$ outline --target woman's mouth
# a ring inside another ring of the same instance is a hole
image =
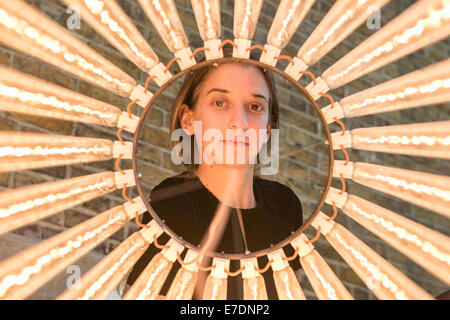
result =
[[[247,146],[250,144],[244,141],[236,141],[224,140],[221,142],[226,142],[224,143],[229,144],[237,146]]]

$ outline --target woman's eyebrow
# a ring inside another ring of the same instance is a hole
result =
[[[215,91],[225,93],[229,93],[229,91],[225,89],[213,88],[209,90],[206,95],[208,95],[210,93]],[[268,102],[268,98],[261,94],[252,94],[254,97],[261,98],[265,100],[267,101],[265,102]]]
[[[206,95],[208,95],[210,93],[215,91],[225,93],[229,93],[229,91],[224,89],[214,88],[213,88],[209,90]]]
[[[264,95],[260,94],[253,94],[254,97],[260,98],[264,99],[268,104],[268,97],[267,99]]]

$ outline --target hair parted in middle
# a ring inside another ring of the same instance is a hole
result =
[[[220,65],[232,63],[250,66],[259,69],[265,80],[269,89],[270,94],[269,101],[269,120],[271,129],[279,129],[279,107],[277,99],[276,89],[274,79],[271,71],[259,66],[237,61],[223,60],[192,71],[188,73],[180,89],[172,107],[171,120],[170,135],[176,130],[182,128],[181,123],[182,107],[185,103],[190,110],[194,110],[197,104],[200,92],[204,83],[212,72]],[[199,165],[194,163],[194,154],[192,151],[191,156],[190,164],[182,163],[191,174]],[[224,58],[232,57],[233,48],[227,45],[223,47]],[[261,55],[259,51],[251,51],[250,59],[258,61]],[[191,149],[197,148],[194,135],[192,135],[190,143]],[[199,63],[207,60],[203,54],[198,60]],[[267,142],[268,152],[270,149],[271,136]],[[172,146],[176,145],[180,141],[172,141]],[[260,161],[258,155],[257,163]]]

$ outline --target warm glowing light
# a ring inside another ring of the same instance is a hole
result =
[[[184,264],[178,271],[172,283],[166,296],[166,300],[187,300],[192,298],[194,292],[198,277],[198,267],[196,261],[198,254],[193,251],[188,250],[184,259]]]
[[[70,264],[100,244],[100,243],[123,227],[131,218],[125,211],[123,206],[119,205],[92,218],[74,227],[21,252],[18,254],[5,260],[0,263],[0,298],[7,299],[22,299],[33,293],[37,289]]]
[[[138,30],[115,0],[102,1],[98,0],[62,0],[68,6],[76,6],[84,20],[106,39],[124,55],[132,61],[143,71],[147,72],[159,63],[159,59],[153,50],[139,32]]]
[[[346,288],[325,261],[315,249],[311,243],[308,243],[308,238],[303,234],[302,234],[290,243],[299,250],[299,254],[300,262],[305,273],[314,291],[319,299],[324,300],[352,300],[353,298]]]
[[[268,44],[280,49],[285,47],[293,35],[315,1],[316,0],[306,0],[302,1],[298,0],[282,0],[278,7],[277,11],[268,35],[267,42]]]
[[[241,265],[245,269],[242,271],[243,285],[243,296],[244,300],[267,300],[268,298],[267,292],[264,279],[262,275],[255,269],[258,268],[258,263],[256,258],[250,258],[248,259],[240,259]]]
[[[80,122],[90,123],[108,126],[116,126],[122,111],[116,107],[103,102],[55,85],[6,67],[0,66],[0,109],[9,112],[16,112]]]
[[[273,276],[278,297],[279,300],[305,300],[306,298],[301,287],[299,282],[293,270],[289,265],[287,261],[283,259],[285,256],[283,249],[279,249],[268,254],[269,260],[275,261],[270,265],[273,270]]]
[[[108,160],[113,158],[113,142],[105,139],[86,138],[67,136],[2,131],[0,134],[0,172],[4,172],[32,168],[39,168],[77,163]]]
[[[326,222],[326,215],[320,213],[318,214],[325,217],[320,220],[325,232],[326,239],[375,295],[380,299],[394,299],[398,300],[409,299],[433,299],[430,295],[403,274],[347,230],[339,224],[332,222]],[[314,222],[313,227],[318,227]]]
[[[137,299],[138,300],[152,300],[157,298],[162,287],[176,259],[177,254],[181,253],[184,247],[171,238],[167,244],[168,248],[164,248],[161,253],[156,254],[135,282],[126,293],[123,298],[125,300]]]
[[[402,169],[357,162],[353,166],[354,168],[352,178],[354,181],[372,188],[389,194],[404,200],[437,212],[450,217],[450,211],[449,207],[450,201],[450,179],[449,177]]]
[[[435,122],[414,124],[392,126],[363,128],[351,130],[352,148],[364,150],[404,154],[416,156],[443,158],[450,158],[450,151],[448,147],[450,144],[450,121]]]
[[[421,0],[412,5],[400,15],[394,19],[380,30],[363,42],[356,48],[325,71],[321,77],[328,85],[329,89],[334,89],[377,69],[423,47],[450,35],[449,18],[450,20],[450,1],[446,0]]]
[[[344,39],[359,26],[367,20],[370,15],[372,15],[375,8],[380,8],[390,0],[377,0],[373,1],[363,0],[348,0],[346,1],[337,1],[322,20],[298,52],[297,57],[304,61],[308,66],[312,66]]]
[[[348,200],[343,209],[344,212],[367,229],[390,244],[395,248],[448,284],[450,283],[450,239],[446,236],[410,220],[402,216],[356,196],[349,195]]]
[[[200,35],[204,42],[205,41],[217,39],[220,39],[221,33],[220,3],[220,0],[191,0],[191,2],[195,17],[199,30]]]
[[[2,35],[0,41],[13,48],[35,57],[97,85],[101,86],[115,93],[126,97],[130,96],[137,84],[132,78],[78,39],[73,36],[64,28],[31,6],[22,1],[7,2],[3,1],[0,4],[0,31]]]
[[[44,218],[56,213],[111,192],[117,188],[115,183],[113,171],[100,173],[58,181],[29,186],[6,191],[0,193],[0,234],[17,228]]]
[[[243,1],[234,1],[234,22],[233,27],[234,37],[238,39],[245,39],[249,40],[252,39],[255,32],[258,19],[260,12],[262,6],[263,0],[247,0]]]
[[[212,265],[215,265],[210,274],[207,278],[204,288],[202,300],[227,300],[227,280],[228,276],[225,271],[229,271],[230,260],[218,258],[213,258]]]
[[[137,0],[140,4],[163,40],[167,47],[174,53],[188,46],[188,40],[173,0],[166,0],[162,1],[156,0]]]
[[[86,273],[81,279],[78,288],[74,287],[68,289],[56,299],[60,300],[67,300],[82,299],[101,300],[106,298],[120,283],[128,274],[138,260],[153,241],[153,236],[159,237],[163,231],[156,222],[153,220],[148,223],[149,228],[144,228],[139,231],[134,233],[111,252],[103,259]]]
[[[193,272],[189,270],[184,268],[180,268],[177,273],[167,294],[166,299],[169,300],[188,300],[192,298],[197,280],[198,276],[198,272]]]
[[[279,56],[280,52],[287,44],[293,35],[315,1],[316,0],[306,0],[302,1],[298,0],[282,0],[278,8],[267,38],[267,43],[264,47],[264,51],[260,59],[261,62],[269,65],[275,66],[278,60],[274,58]]]
[[[353,117],[385,112],[441,103],[448,101],[450,96],[450,59],[448,59],[428,67],[408,74],[344,98],[339,103],[345,117]]]

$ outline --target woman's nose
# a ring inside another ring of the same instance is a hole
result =
[[[247,115],[244,108],[242,107],[238,107],[240,108],[233,108],[232,112],[231,123],[231,128],[236,129],[246,129],[248,125]]]

